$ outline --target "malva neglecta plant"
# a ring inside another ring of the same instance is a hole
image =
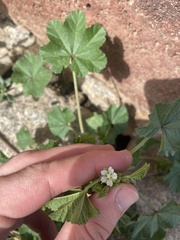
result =
[[[106,39],[106,33],[104,28],[100,24],[95,24],[87,28],[85,16],[82,11],[78,10],[70,13],[64,22],[57,20],[53,20],[48,23],[47,30],[47,35],[49,39],[49,43],[40,48],[40,56],[29,53],[15,63],[13,70],[12,81],[16,83],[22,83],[24,94],[39,98],[43,93],[45,88],[50,81],[52,73],[59,74],[64,69],[69,68],[72,72],[77,108],[77,112],[79,127],[79,131],[75,129],[72,125],[76,118],[75,114],[68,108],[62,109],[58,106],[54,107],[48,114],[48,124],[49,128],[54,135],[62,139],[66,137],[70,131],[74,134],[74,143],[82,142],[89,143],[109,143],[114,145],[116,137],[126,129],[128,121],[128,111],[124,105],[118,106],[112,105],[106,111],[101,114],[95,112],[90,118],[86,119],[86,127],[84,127],[80,105],[77,80],[78,77],[84,77],[89,72],[98,72],[105,68],[107,61],[104,53],[100,49]],[[139,137],[140,141],[134,148],[130,150],[133,155],[134,159],[132,166],[127,172],[123,173],[118,172],[110,166],[102,170],[99,177],[79,189],[73,189],[69,191],[62,197],[56,197],[49,202],[43,207],[45,211],[51,212],[50,216],[55,222],[60,223],[67,221],[77,224],[83,224],[87,222],[89,218],[97,216],[100,212],[92,205],[87,194],[98,193],[98,198],[104,197],[109,191],[110,187],[115,187],[122,182],[135,184],[145,176],[150,166],[149,163],[142,162],[141,149],[158,143],[152,143],[158,132],[161,132],[161,137],[159,151],[158,155],[167,157],[171,163],[171,167],[169,172],[165,177],[165,182],[169,185],[171,190],[179,193],[180,169],[180,98],[175,101],[170,103],[160,103],[155,105],[149,117],[149,122],[147,126],[137,129],[136,133]],[[166,229],[175,227],[180,221],[180,205],[173,201],[169,201],[159,210],[147,203],[153,212],[152,214],[139,216],[134,206],[120,220],[114,232],[124,234],[127,238],[132,240],[147,239],[161,240],[165,237]],[[51,141],[46,145],[37,146],[32,138],[28,130],[22,129],[17,133],[18,144],[23,150],[28,146],[32,148],[46,148],[53,147],[56,143]],[[23,225],[19,230],[23,240],[27,234],[33,235],[34,239],[39,239],[39,236]],[[1,162],[7,161],[6,156],[1,152],[0,157]],[[131,214],[133,210],[135,214]]]

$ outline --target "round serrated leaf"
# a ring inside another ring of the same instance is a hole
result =
[[[69,123],[73,122],[75,120],[75,116],[72,111],[68,108],[63,109],[59,109],[61,108],[57,106],[53,108],[53,110],[48,113],[48,124],[51,132],[56,136],[61,137],[59,138],[63,138],[68,134],[69,128]]]
[[[178,99],[172,102],[168,103],[159,103],[155,105],[153,109],[151,114],[149,116],[149,122],[147,126],[142,128],[138,128],[137,130],[137,134],[141,137],[152,137],[159,131],[161,131],[162,135],[160,149],[160,153],[164,154],[166,156],[172,156],[178,151],[180,151],[180,123],[179,125],[180,119],[180,98],[178,98]]]
[[[28,53],[21,59],[17,61],[13,67],[13,71],[12,80],[17,83],[22,83],[23,85],[23,90],[25,95],[31,95],[36,98],[40,97],[43,93],[45,88],[49,82],[51,78],[51,74],[49,70],[46,69],[43,65],[43,59],[41,56],[37,56],[32,53]]]
[[[47,45],[41,47],[40,52],[44,59],[51,65],[54,72],[59,73],[68,66],[75,72],[78,77],[83,77],[89,72],[98,72],[102,70],[106,65],[107,61],[104,53],[99,49],[105,41],[106,34],[105,30],[101,25],[97,24],[93,25],[86,29],[86,21],[85,14],[80,10],[75,10],[69,14],[64,23],[57,20],[50,21],[47,27],[47,35],[50,41]]]

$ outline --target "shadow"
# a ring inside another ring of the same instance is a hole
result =
[[[71,70],[68,68],[65,69],[64,68],[60,74],[53,74],[53,76],[50,83],[49,82],[49,87],[54,90],[57,95],[60,95],[65,96],[69,95],[74,92],[73,78]]]
[[[8,138],[4,133],[0,132],[0,141],[2,141],[4,143],[8,150],[14,154],[16,154],[20,152],[17,147],[12,144],[9,140]]]
[[[6,6],[3,2],[4,1],[0,0],[0,29],[2,26],[3,28],[5,24],[8,20],[8,22],[12,22],[10,19],[8,12],[8,10]]]
[[[108,80],[112,77],[116,79],[119,82],[126,78],[130,75],[130,69],[128,65],[124,60],[124,52],[123,45],[121,41],[118,37],[114,37],[113,41],[109,36],[107,36],[106,41],[102,47],[101,50],[106,54],[107,60],[107,65],[105,69],[101,72],[104,76],[106,80]]]
[[[4,3],[0,0],[0,29],[4,27],[5,24],[9,18],[8,12],[7,8]],[[0,38],[0,47],[4,47],[6,46],[3,40]],[[6,67],[2,65],[1,67],[4,68],[2,67]]]
[[[153,106],[158,103],[161,102],[168,102],[176,100],[179,96],[180,98],[180,78],[175,78],[173,79],[153,79],[146,82],[144,87],[145,95],[146,96],[149,107],[149,110],[152,111]]]
[[[57,142],[59,139],[52,134],[49,129],[48,125],[45,126],[41,128],[36,129],[35,138],[35,142],[39,145],[43,144],[46,140],[50,140],[50,139]]]

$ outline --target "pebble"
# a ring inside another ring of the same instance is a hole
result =
[[[7,19],[2,26],[1,24],[0,27],[0,75],[2,75],[11,68],[14,62],[19,56],[23,55],[25,50],[27,49],[35,43],[35,38],[31,32],[23,26],[14,24],[11,20]]]

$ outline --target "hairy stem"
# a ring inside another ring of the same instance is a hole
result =
[[[132,149],[129,151],[133,154],[143,146],[150,138],[151,137],[145,137],[143,140]]]
[[[83,124],[81,111],[80,107],[79,96],[78,87],[77,80],[75,72],[72,72],[73,76],[73,78],[74,88],[76,101],[77,109],[78,118],[79,126],[81,134],[85,133],[84,132],[84,129]]]
[[[100,179],[98,178],[94,180],[87,185],[86,186],[84,189],[85,192],[88,192],[89,189],[93,187],[93,186],[99,182],[100,182]]]

